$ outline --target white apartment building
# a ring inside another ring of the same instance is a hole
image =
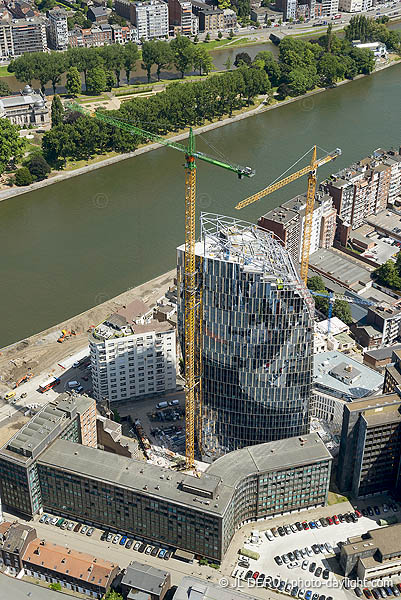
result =
[[[67,12],[60,8],[56,8],[47,12],[48,20],[48,39],[49,47],[55,50],[66,50],[68,47],[68,35]]]
[[[14,56],[14,49],[11,23],[7,22],[0,22],[0,60],[4,60]]]
[[[169,17],[168,4],[160,0],[148,0],[143,2],[133,2],[133,23],[137,28],[138,34],[138,38],[147,40],[164,37],[168,37],[169,29]]]
[[[96,399],[108,398],[112,402],[137,398],[173,390],[176,388],[176,330],[168,321],[159,322],[153,318],[153,311],[142,302],[136,300],[109,317],[92,331],[89,338],[92,371],[93,389]]]
[[[337,14],[339,10],[339,0],[322,0],[322,16],[325,17],[329,17],[333,16]]]
[[[14,20],[11,24],[13,41],[13,52],[14,56],[19,56],[25,53],[38,52],[46,52],[48,48],[47,44],[47,40],[45,20],[41,17],[33,17],[31,18]]]
[[[372,5],[372,0],[339,0],[339,10],[352,13],[365,11],[370,9]]]

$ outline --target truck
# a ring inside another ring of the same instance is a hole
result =
[[[7,401],[11,399],[16,396],[16,392],[15,391],[11,391],[7,393],[6,393],[4,397],[5,400]]]

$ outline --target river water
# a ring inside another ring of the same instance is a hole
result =
[[[46,328],[162,273],[175,266],[175,247],[184,241],[184,186],[183,155],[169,148],[164,148],[0,203],[0,279],[2,283],[2,317],[0,323],[0,347]],[[366,155],[378,147],[388,148],[401,143],[400,120],[401,64],[374,75],[215,130],[197,138],[198,149],[209,154],[223,153],[230,161],[256,168],[254,179],[239,181],[234,174],[207,164],[198,164],[198,210],[237,216],[250,221],[285,200],[306,190],[306,180],[302,179],[239,212],[233,208],[237,202],[267,185],[289,167],[315,143],[327,151],[339,146],[344,153],[337,161],[321,168],[318,175],[320,181],[332,172]]]

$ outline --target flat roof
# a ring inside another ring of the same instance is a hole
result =
[[[385,210],[375,215],[370,215],[366,217],[367,222],[375,227],[378,227],[387,233],[395,239],[399,239],[401,234],[401,215],[389,210]],[[400,229],[400,231],[395,231],[395,229]]]
[[[93,448],[76,444],[66,440],[58,439],[40,456],[39,464],[119,486],[147,496],[169,501],[220,516],[223,515],[231,499],[237,481],[248,475],[288,468],[323,460],[331,460],[331,455],[316,432],[306,435],[244,448],[230,453],[218,459],[199,477],[192,476],[138,460],[117,455]],[[209,495],[218,490],[218,495],[213,498]]]
[[[396,523],[398,524],[391,525],[368,531],[365,540],[360,537],[358,541],[351,541],[342,547],[342,550],[345,554],[350,555],[357,554],[375,548],[379,549],[382,555],[386,556],[395,553],[399,554],[400,549],[401,523]]]
[[[398,345],[391,346],[387,346],[382,348],[370,350],[365,351],[364,354],[365,356],[369,356],[375,359],[376,360],[382,360],[387,359],[392,357],[392,355],[393,351],[401,349],[401,344],[396,344]]]
[[[226,588],[202,579],[190,576],[184,576],[174,593],[173,600],[216,600],[217,597],[220,600],[244,600],[244,593],[239,589],[238,591],[233,588]],[[247,594],[245,595],[247,600],[255,600],[255,598]]]
[[[373,410],[380,408],[390,404],[400,404],[401,400],[399,394],[383,394],[376,396],[370,396],[363,399],[357,401],[353,401],[346,406],[349,411],[360,411],[372,409]]]
[[[363,417],[366,421],[368,425],[373,426],[382,425],[386,424],[391,423],[401,422],[401,417],[400,406],[394,405],[389,405],[372,409],[368,409],[363,413]]]
[[[336,396],[351,398],[361,398],[382,387],[384,381],[384,377],[376,371],[348,356],[338,351],[329,351],[314,355],[314,363],[313,386],[323,390],[330,394],[330,391],[334,392]],[[344,370],[344,365],[359,372],[359,377],[349,384],[334,377],[331,373],[336,371],[341,364]]]
[[[343,254],[332,249],[319,248],[317,251],[310,255],[309,265],[312,270],[321,270],[328,278],[332,277],[338,281],[346,287],[351,288],[356,290],[364,287],[370,282],[373,269],[357,263],[351,258]]]

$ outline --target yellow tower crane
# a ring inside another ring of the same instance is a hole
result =
[[[121,129],[143,140],[149,140],[185,153],[185,248],[184,281],[185,308],[184,323],[184,358],[186,398],[185,410],[186,432],[186,466],[191,469],[194,465],[195,427],[195,394],[200,385],[201,368],[196,363],[195,339],[200,343],[200,334],[196,327],[196,313],[201,314],[200,304],[202,295],[198,292],[196,279],[195,242],[196,238],[195,221],[196,193],[196,167],[195,158],[236,173],[240,179],[244,177],[251,177],[256,173],[249,167],[244,167],[236,165],[214,158],[195,150],[195,139],[192,128],[190,128],[187,146],[166,139],[159,135],[144,130],[134,125],[112,117],[101,111],[91,113],[76,102],[68,102],[66,107]]]
[[[309,261],[310,246],[312,230],[313,212],[315,196],[317,168],[325,164],[341,155],[341,150],[338,148],[317,160],[317,150],[315,145],[313,148],[311,161],[309,165],[275,183],[274,183],[253,195],[243,200],[236,205],[235,209],[241,209],[253,203],[292,182],[304,175],[308,175],[308,180],[306,204],[301,255],[301,277],[306,286],[307,280]]]

